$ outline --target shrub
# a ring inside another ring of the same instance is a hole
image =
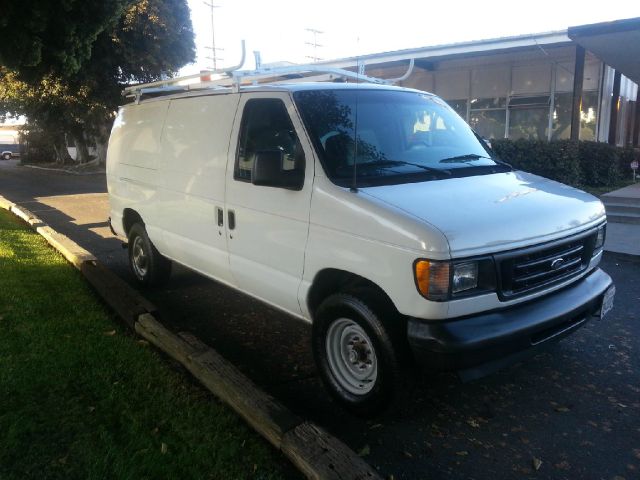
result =
[[[619,165],[619,161],[622,149],[604,143],[592,142],[580,142],[579,152],[580,158],[580,164],[585,184],[589,186],[597,187],[601,187],[618,184],[621,179],[621,173]]]
[[[24,128],[21,133],[21,163],[45,163],[54,161],[56,157],[51,136],[38,129],[31,129],[31,130]]]
[[[579,149],[576,143],[568,140],[549,142],[541,140],[529,140],[521,139],[514,141],[506,139],[492,140],[492,146],[498,157],[516,168],[526,171],[567,184],[576,186],[582,183],[579,155]]]
[[[492,140],[493,150],[499,158],[511,164],[516,168],[526,171],[570,185],[578,187],[616,187],[629,171],[629,163],[640,156],[639,152],[630,147],[623,148],[596,142],[577,142],[566,140],[551,141],[519,139],[515,141],[506,139]]]

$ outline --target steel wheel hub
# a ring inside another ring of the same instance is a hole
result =
[[[137,276],[141,279],[145,277],[148,271],[148,258],[145,252],[144,247],[144,243],[142,238],[138,236],[134,240],[132,248],[132,264],[135,272]]]
[[[355,395],[364,395],[372,390],[377,379],[377,360],[373,344],[363,328],[352,320],[344,318],[339,318],[330,325],[326,337],[326,350],[329,366],[333,375],[342,388]]]

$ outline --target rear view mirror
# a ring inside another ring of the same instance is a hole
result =
[[[266,186],[282,188],[293,190],[301,190],[304,182],[304,172],[297,168],[290,170],[284,170],[284,153],[280,150],[269,150],[256,152],[253,163],[251,180],[252,184],[259,186]]]

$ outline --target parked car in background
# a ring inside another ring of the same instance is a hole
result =
[[[0,143],[0,158],[4,160],[10,160],[11,158],[20,157],[20,145],[16,143],[10,144],[6,144]]]

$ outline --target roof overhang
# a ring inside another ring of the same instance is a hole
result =
[[[633,81],[640,84],[640,17],[622,20],[572,27],[568,28],[568,37],[598,57],[605,63],[614,68]]]
[[[426,47],[400,50],[318,62],[318,64],[330,65],[334,67],[343,68],[353,67],[359,64],[371,65],[382,64],[388,65],[397,62],[405,62],[411,59],[416,60],[416,66],[428,69],[432,62],[452,59],[528,50],[535,48],[553,47],[571,45],[571,41],[565,30],[538,34],[533,34],[476,41],[464,42]]]

